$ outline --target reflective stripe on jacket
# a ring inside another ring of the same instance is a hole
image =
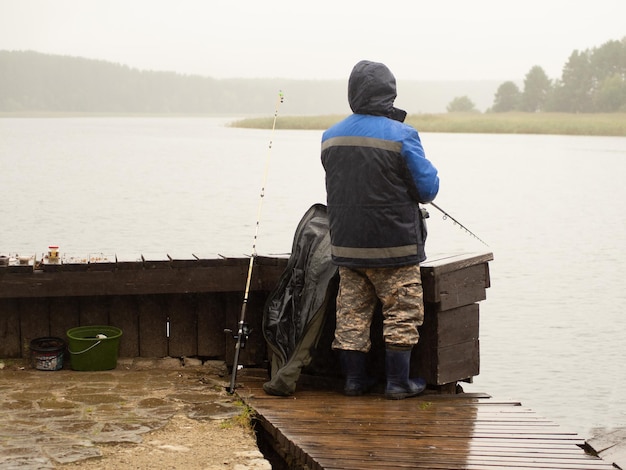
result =
[[[354,114],[324,132],[322,139],[322,163],[326,172],[327,203],[331,237],[333,261],[340,266],[355,267],[383,267],[400,266],[419,263],[425,259],[424,245],[426,237],[426,229],[418,203],[432,201],[438,192],[439,182],[436,168],[425,158],[418,132],[412,127],[384,116]]]

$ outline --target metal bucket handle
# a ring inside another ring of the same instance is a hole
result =
[[[68,349],[68,350],[70,353],[71,354],[77,355],[85,353],[92,349],[98,345],[103,341],[99,340],[94,344],[90,346],[86,349],[82,351],[78,352],[75,352]]]

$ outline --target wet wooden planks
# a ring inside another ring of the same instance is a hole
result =
[[[586,443],[587,446],[594,455],[598,455],[605,460],[612,462],[619,468],[626,468],[626,428],[618,428],[606,430],[590,439]]]
[[[581,447],[585,443],[577,434],[567,432],[518,403],[498,401],[484,395],[470,394],[448,395],[428,395],[400,401],[385,400],[383,396],[374,394],[362,397],[346,397],[336,391],[299,388],[295,395],[287,398],[268,396],[262,390],[262,377],[240,377],[238,393],[257,414],[259,431],[291,468],[330,469],[485,469],[494,470],[515,469],[606,470],[614,468],[605,461],[585,453]]]

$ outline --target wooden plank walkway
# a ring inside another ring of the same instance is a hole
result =
[[[380,393],[359,397],[346,397],[334,390],[300,386],[292,397],[276,397],[267,395],[261,388],[265,378],[260,375],[247,375],[243,370],[238,382],[237,394],[256,412],[258,432],[288,464],[285,468],[296,469],[447,469],[488,470],[537,469],[616,470],[613,466],[596,457],[586,454],[581,447],[585,442],[577,434],[568,432],[518,403],[499,401],[482,394],[463,394],[453,395],[431,394],[399,401],[386,400]]]
[[[626,469],[626,428],[618,428],[593,437],[586,442],[587,447],[589,447],[594,454],[599,456],[606,461],[612,462],[617,467]]]

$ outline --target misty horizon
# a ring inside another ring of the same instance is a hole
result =
[[[624,36],[623,19],[626,15],[626,3],[621,0],[598,0],[591,6],[580,7],[567,0],[529,0],[521,4],[491,0],[435,2],[420,4],[407,0],[400,0],[383,8],[368,2],[320,0],[311,5],[296,5],[286,0],[261,3],[251,0],[215,4],[198,0],[184,0],[174,5],[164,0],[105,1],[59,0],[23,0],[0,3],[0,43],[3,49],[90,58],[135,67],[141,70],[164,71],[222,79],[253,79],[282,78],[290,80],[346,80],[354,64],[363,58],[387,64],[400,83],[408,81],[520,80],[532,66],[541,66],[552,79],[560,76],[563,64],[572,50],[584,50]]]

